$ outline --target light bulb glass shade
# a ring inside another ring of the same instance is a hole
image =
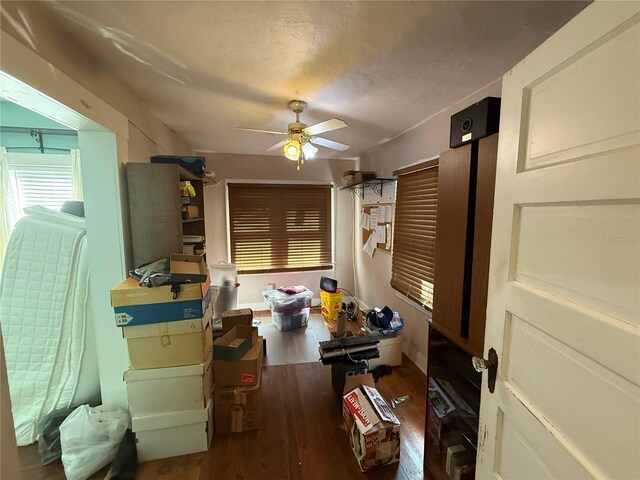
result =
[[[315,146],[310,143],[304,143],[302,147],[302,150],[306,159],[310,159],[314,157],[318,150]]]
[[[285,157],[296,162],[299,158],[300,154],[300,142],[296,139],[291,139],[284,147],[283,149]]]

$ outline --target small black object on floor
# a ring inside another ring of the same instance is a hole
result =
[[[374,381],[377,382],[379,378],[386,375],[390,375],[392,372],[392,368],[391,366],[387,364],[383,364],[369,371],[374,376]]]

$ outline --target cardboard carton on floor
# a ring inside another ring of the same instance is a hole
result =
[[[145,369],[200,364],[206,361],[211,352],[213,341],[211,328],[212,308],[210,307],[203,318],[190,320],[159,323],[123,328],[123,335],[126,339],[130,362],[131,369]]]
[[[232,328],[237,325],[252,326],[253,312],[251,308],[243,308],[245,309],[229,310],[222,313],[222,327],[223,333],[227,333]]]
[[[399,461],[400,453],[400,423],[380,394],[374,387],[374,381],[371,374],[348,376],[345,383],[345,391],[342,408],[343,419],[353,452],[363,473],[377,466],[392,464]]]
[[[259,374],[256,386],[242,387],[216,387],[214,394],[215,427],[217,433],[223,433],[240,432],[258,429],[260,424],[261,413],[260,398],[261,384]]]
[[[213,356],[214,360],[225,360],[238,361],[243,357],[256,342],[258,338],[257,329],[253,327],[244,325],[236,325],[221,337],[215,340],[213,348]]]
[[[193,410],[166,412],[158,414],[132,416],[132,429],[136,434],[137,451],[138,459],[141,462],[205,451],[210,448],[213,438],[213,424],[214,420],[213,405],[213,398],[210,399],[206,408]]]
[[[130,277],[125,280],[111,290],[111,304],[114,308],[116,324],[118,327],[133,326],[191,319],[202,318],[211,302],[210,283],[209,276],[202,283],[182,284],[175,298],[170,285],[151,288],[139,285],[138,281]]]
[[[257,337],[257,340],[248,352],[239,360],[233,361],[216,359],[214,350],[214,374],[215,382],[217,387],[241,386],[253,386],[258,384],[263,361],[263,337]]]
[[[127,391],[131,416],[137,416],[176,411],[195,410],[205,408],[212,395],[213,389],[213,375],[212,354],[206,362],[200,364],[149,369],[129,369],[123,374],[127,385]]]

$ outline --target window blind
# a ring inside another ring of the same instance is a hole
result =
[[[10,174],[14,190],[14,193],[20,208],[20,216],[22,216],[22,209],[36,205],[40,205],[53,210],[59,210],[65,201],[73,199],[73,183],[71,167],[60,167],[44,169],[20,168],[14,168],[10,167]]]
[[[275,185],[230,183],[228,187],[229,223],[232,263],[236,264],[240,273],[254,273],[296,270],[327,269],[332,268],[331,195],[331,185]]]
[[[391,287],[422,305],[431,309],[433,305],[433,296],[435,261],[435,247],[438,179],[438,162],[436,160],[393,173],[398,176],[397,182],[396,203],[394,230],[394,247],[392,257],[392,266]]]

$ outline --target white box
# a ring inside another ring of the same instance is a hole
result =
[[[379,350],[380,358],[369,359],[369,368],[372,369],[380,365],[386,364],[392,366],[399,366],[402,362],[402,351],[403,339],[399,334],[398,336],[381,340],[377,346]]]
[[[205,363],[185,366],[137,370],[131,369],[124,372],[124,379],[127,384],[127,391],[130,411],[133,416],[147,415],[157,413],[190,410],[205,409],[213,390],[213,377],[212,354]]]
[[[142,462],[200,452],[209,450],[213,436],[213,399],[210,399],[206,409],[180,411],[136,417],[132,417],[132,429],[136,435],[138,461]]]

